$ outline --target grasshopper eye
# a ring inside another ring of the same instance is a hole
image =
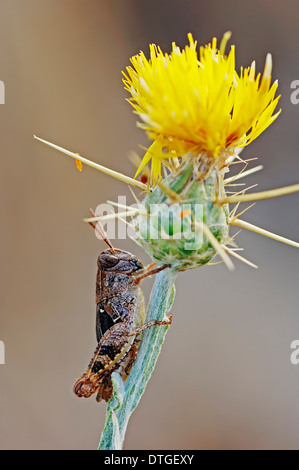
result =
[[[102,267],[107,268],[113,267],[119,262],[119,258],[112,254],[103,253],[99,256],[98,261],[98,262]]]
[[[130,261],[131,266],[135,269],[138,270],[143,268],[143,264],[138,260],[134,261]]]

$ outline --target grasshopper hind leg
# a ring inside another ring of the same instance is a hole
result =
[[[111,377],[111,375],[110,375],[106,377],[105,378],[101,383],[99,387],[97,392],[96,401],[99,402],[104,399],[107,403],[109,401],[112,396],[113,392],[113,387]]]
[[[136,359],[138,350],[139,340],[136,339],[133,344],[129,352],[126,356],[122,361],[119,366],[115,371],[120,374],[124,382],[128,377],[133,365]],[[97,402],[104,400],[108,402],[112,396],[113,392],[113,386],[111,378],[111,375],[107,375],[101,383],[98,389],[96,399]]]

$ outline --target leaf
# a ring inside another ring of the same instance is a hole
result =
[[[99,446],[99,450],[111,450],[122,449],[124,439],[129,419],[132,413],[137,406],[150,378],[155,366],[160,353],[169,326],[161,325],[156,325],[149,328],[143,332],[137,358],[133,366],[130,374],[124,385],[120,375],[116,373],[112,373],[113,391],[113,395],[108,404],[106,415],[106,421]],[[174,300],[175,292],[174,282],[177,274],[169,269],[166,269],[157,274],[151,294],[147,311],[146,322],[153,320],[163,320],[168,313]]]

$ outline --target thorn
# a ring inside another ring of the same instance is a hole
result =
[[[34,138],[55,149],[79,161],[100,171],[121,181],[125,183],[133,186],[144,191],[148,192],[148,187],[144,184],[127,176],[113,170],[107,168],[101,165],[84,158],[77,154],[69,151],[63,148],[42,139],[34,135]]]
[[[260,234],[265,236],[292,246],[297,247],[299,248],[299,243],[283,237],[275,234],[242,220],[238,219],[233,221],[232,225],[241,227]]]
[[[204,223],[198,225],[198,227],[202,228],[202,230],[204,234],[208,239],[213,247],[226,265],[229,270],[234,270],[234,266],[232,262],[224,250],[221,245],[213,234],[208,226]]]
[[[120,208],[124,209],[128,211],[131,211],[137,209],[137,208],[129,206],[127,206],[127,205],[112,201],[108,200],[107,199],[107,203],[108,203],[118,208]]]
[[[128,211],[117,213],[113,212],[112,214],[108,214],[106,215],[89,218],[84,218],[83,221],[88,223],[93,222],[101,221],[105,220],[114,219],[122,217],[127,217],[134,216],[142,213],[141,212],[139,209],[135,209],[137,210]]]
[[[135,225],[133,224],[128,222],[128,221],[121,217],[118,217],[120,218],[118,219],[124,223],[133,230],[135,230]]]
[[[135,201],[139,206],[141,203],[140,201],[135,194],[132,188],[129,186],[129,190],[130,190]]]
[[[239,184],[235,183],[229,183],[224,185],[227,187],[228,186],[235,186],[233,187],[240,186],[244,186],[247,184],[245,183],[237,183]],[[228,192],[229,191],[225,192],[228,193]],[[235,194],[235,191],[234,192]]]
[[[226,185],[242,178],[247,177],[247,176],[263,169],[263,167],[264,166],[260,165],[249,170],[240,172],[240,173],[234,176],[228,178],[224,180],[224,184]]]
[[[243,160],[241,157],[237,156],[233,158],[237,160],[238,161],[231,161],[228,163],[229,164],[224,166],[229,166],[242,163],[246,165],[246,166],[249,164],[247,163],[258,159],[258,157],[253,157],[249,159]]]
[[[241,195],[228,196],[218,200],[217,202],[222,205],[225,204],[241,202],[245,202],[259,200],[272,198],[293,193],[295,192],[299,192],[299,184],[295,184],[290,186],[279,188],[273,190],[263,191],[256,193]]]
[[[228,248],[227,246],[223,245],[222,244],[222,248],[226,251],[231,255],[248,265],[254,268],[258,268],[258,266],[248,260],[240,255],[236,253],[235,252],[235,251]]]
[[[237,219],[246,212],[253,207],[256,203],[254,203],[252,204],[246,208],[241,212],[236,215],[236,216],[234,215],[230,218],[233,219],[233,221]],[[237,207],[240,205],[238,204],[236,207]]]
[[[232,210],[229,215],[230,219],[233,219],[238,208],[240,204],[240,202],[236,204],[236,205]]]

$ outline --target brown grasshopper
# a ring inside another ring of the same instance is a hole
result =
[[[141,332],[154,325],[171,325],[172,317],[165,321],[154,320],[145,324],[143,294],[139,284],[146,277],[153,275],[170,266],[166,265],[158,267],[155,263],[145,267],[132,253],[113,248],[101,224],[94,225],[91,221],[90,224],[100,235],[103,240],[109,247],[98,256],[97,264],[98,268],[96,278],[96,334],[98,345],[86,371],[76,382],[73,389],[75,394],[79,397],[88,397],[97,392],[97,401],[107,401],[111,398],[113,390],[111,378],[111,373],[117,370],[125,381],[137,356]]]

